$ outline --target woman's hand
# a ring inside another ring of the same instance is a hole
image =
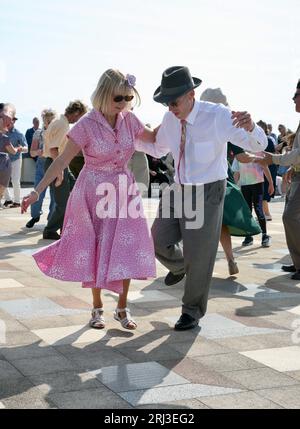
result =
[[[64,178],[64,172],[62,171],[57,177],[55,183],[55,187],[57,187],[61,186],[62,183]]]
[[[269,183],[268,191],[269,195],[273,195],[275,190],[274,187],[273,183]]]
[[[31,193],[23,198],[21,205],[21,214],[23,214],[27,212],[28,207],[38,201],[39,197],[38,193],[34,191],[31,192]]]

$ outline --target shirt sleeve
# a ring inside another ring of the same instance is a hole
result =
[[[295,149],[291,151],[281,155],[280,154],[276,155],[278,154],[272,156],[273,163],[278,165],[285,166],[295,165],[300,164],[300,149]]]
[[[48,135],[49,146],[48,144],[49,149],[59,148],[62,144],[63,145],[67,134],[69,130],[69,127],[61,121],[59,120],[53,122],[50,125],[48,129],[49,130]]]
[[[157,134],[155,143],[147,143],[140,140],[136,140],[135,142],[135,146],[136,150],[144,152],[154,157],[159,159],[164,156],[171,152],[170,148],[166,134],[166,126],[165,117],[162,124],[163,125],[161,125]]]
[[[239,163],[237,159],[234,159],[234,160],[232,164],[231,168],[234,173],[237,172],[241,171],[240,170],[240,168]]]
[[[257,124],[252,132],[248,132],[240,128],[236,128],[233,124],[231,111],[229,109],[219,105],[216,120],[216,132],[219,140],[222,144],[229,141],[233,144],[247,150],[254,152],[254,153],[262,151],[266,148],[268,143],[267,138],[264,131]]]
[[[143,132],[145,128],[145,126],[137,117],[134,113],[130,112],[129,114],[130,124],[134,140],[138,138]]]
[[[25,137],[21,132],[20,134],[21,146],[28,150],[28,145]]]
[[[77,124],[74,125],[72,129],[68,132],[67,137],[70,139],[81,148],[82,151],[87,144],[87,133],[85,128],[85,124],[84,120],[80,120]]]

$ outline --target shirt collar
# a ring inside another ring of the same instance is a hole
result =
[[[195,100],[194,106],[192,110],[186,119],[186,122],[191,125],[193,125],[195,121],[199,111],[200,105],[200,103],[199,102]]]

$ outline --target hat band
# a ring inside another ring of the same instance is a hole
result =
[[[193,88],[194,83],[191,82],[191,83],[183,85],[183,86],[176,87],[170,88],[161,88],[161,94],[166,95],[175,95],[179,93],[179,92],[183,92],[190,89],[194,89]]]

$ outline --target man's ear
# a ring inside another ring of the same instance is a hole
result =
[[[195,97],[195,90],[193,90],[189,92],[189,97],[192,101]]]

